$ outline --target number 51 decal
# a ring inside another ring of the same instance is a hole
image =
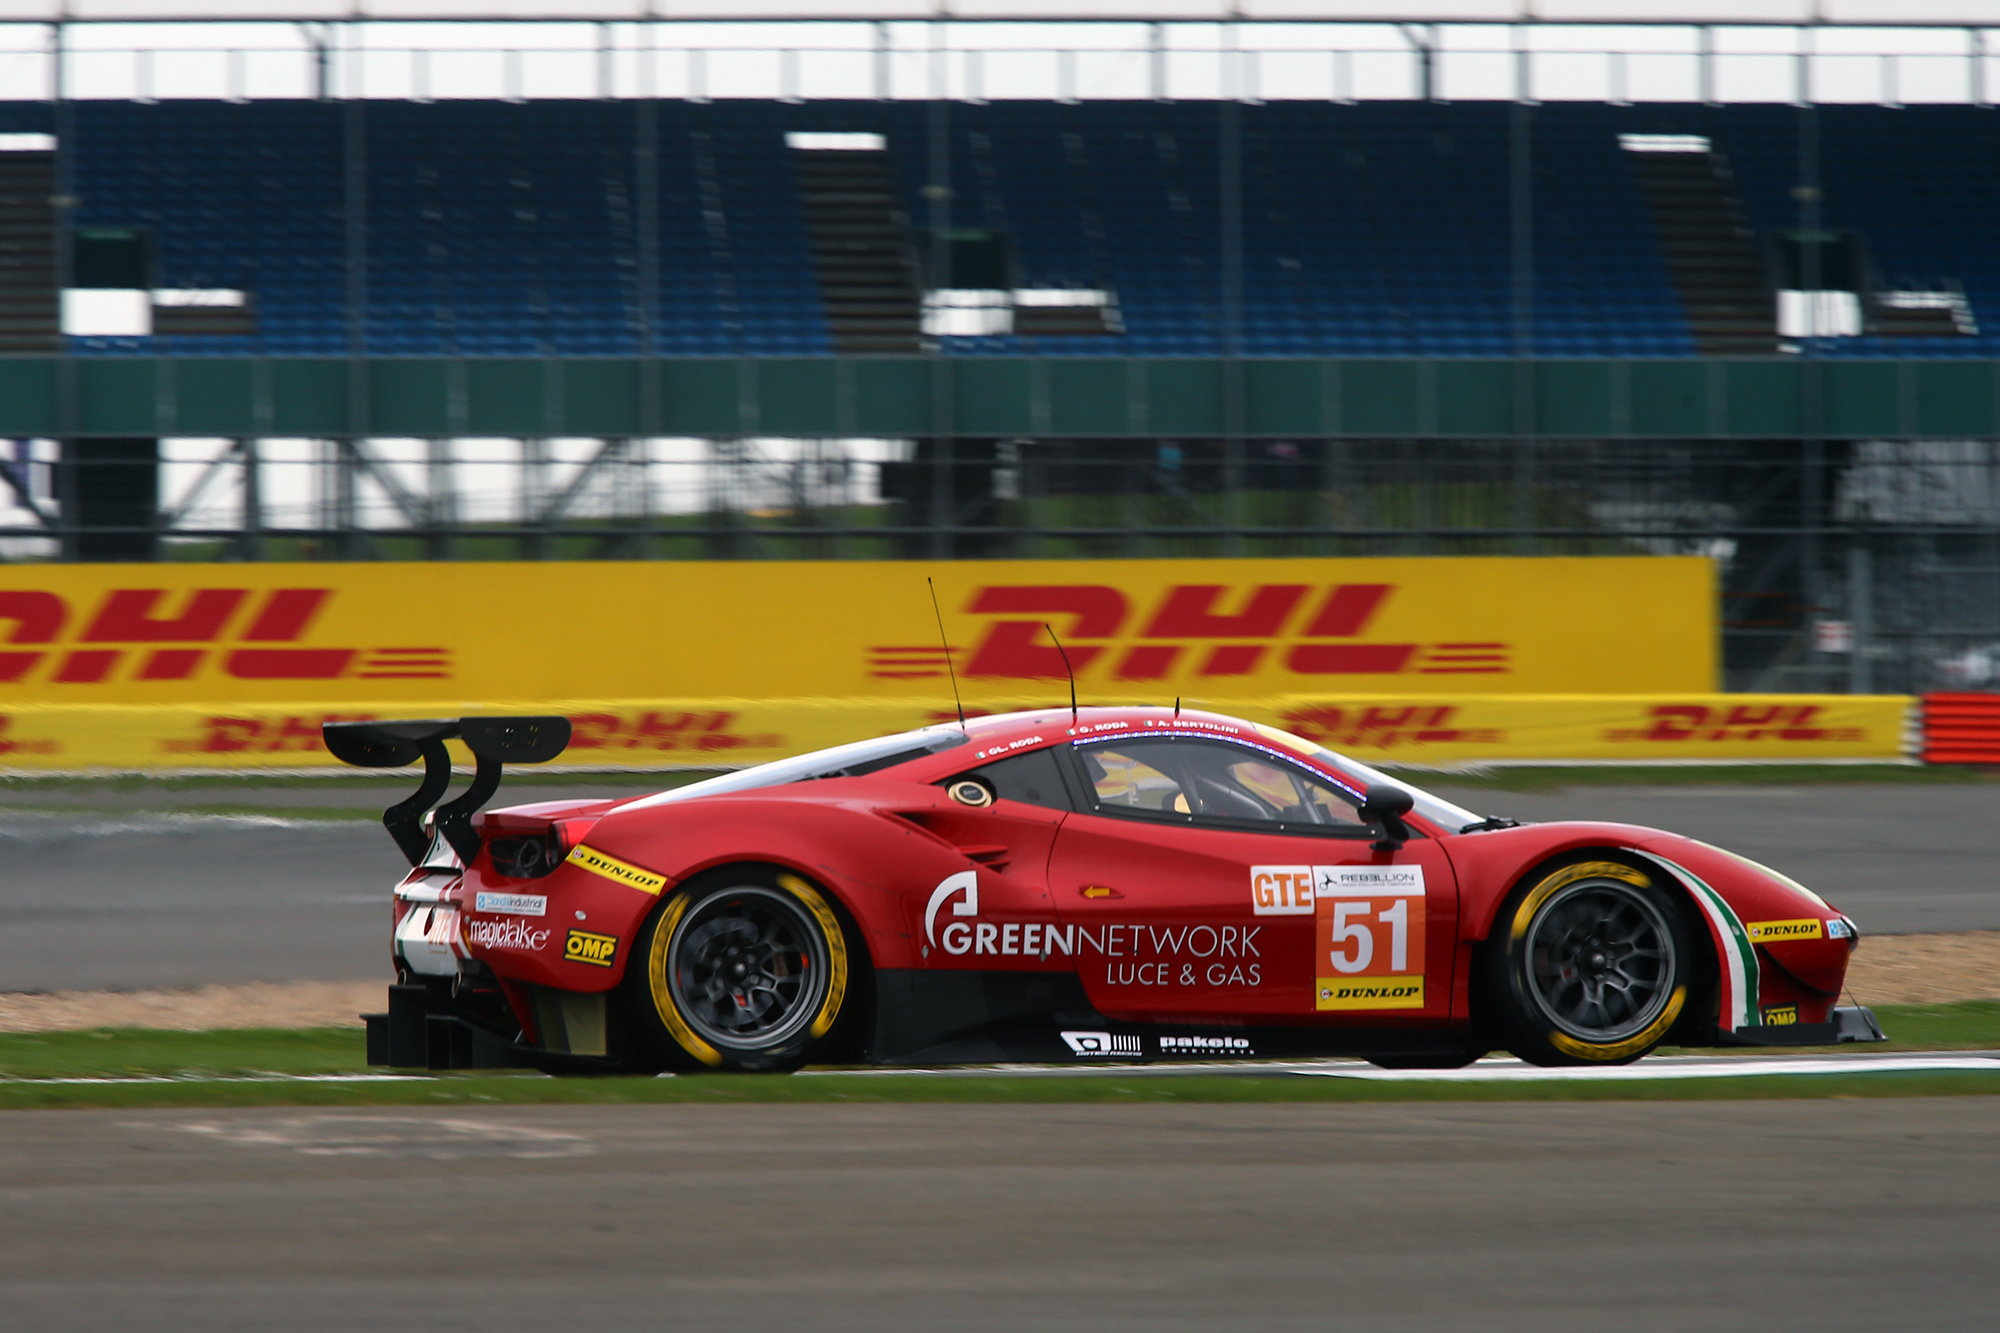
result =
[[[1359,867],[1314,867],[1316,1009],[1321,1011],[1422,1008],[1425,1002],[1423,977],[1425,902],[1422,867],[1410,866]]]

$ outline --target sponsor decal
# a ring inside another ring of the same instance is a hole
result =
[[[324,751],[321,727],[328,722],[363,721],[377,720],[374,713],[310,713],[250,717],[225,715],[202,718],[199,736],[164,738],[158,743],[162,752],[180,754],[228,754],[235,753],[280,754]]]
[[[530,916],[542,916],[546,914],[547,897],[543,895],[537,895],[481,891],[476,894],[475,905],[478,912]]]
[[[1285,915],[1312,915],[1314,911],[1314,869],[1307,865],[1290,866],[1251,866],[1251,894],[1254,914],[1260,916]]]
[[[716,753],[738,750],[766,750],[786,748],[784,735],[741,731],[734,711],[637,711],[627,713],[597,712],[569,715],[573,734],[567,751],[593,750]]]
[[[510,919],[490,922],[472,921],[465,924],[465,936],[469,944],[488,949],[540,950],[550,940],[551,930],[532,926],[526,921]]]
[[[1062,1031],[1061,1038],[1075,1055],[1083,1057],[1126,1056],[1136,1057],[1142,1054],[1141,1037],[1100,1031]]]
[[[1056,923],[1048,921],[980,922],[976,871],[961,871],[939,882],[930,895],[924,915],[925,939],[951,957],[1104,958],[1106,985],[1254,987],[1262,984],[1261,926],[1195,924],[1159,926],[1119,923]]]
[[[62,745],[54,739],[20,737],[13,734],[14,717],[0,713],[0,756],[17,754],[26,755],[32,754],[49,755],[61,753]]]
[[[1245,1038],[1226,1036],[1191,1035],[1187,1036],[1162,1036],[1158,1040],[1161,1055],[1182,1054],[1243,1056],[1255,1055],[1250,1041]]]
[[[609,968],[613,963],[617,942],[616,937],[572,929],[567,932],[563,957],[565,961],[585,963]]]
[[[1424,979],[1420,975],[1401,978],[1319,979],[1315,1006],[1319,1011],[1422,1008],[1424,1004]]]
[[[618,860],[583,844],[578,844],[565,860],[588,871],[653,895],[659,894],[666,885],[665,877]]]
[[[1458,705],[1364,706],[1313,705],[1290,709],[1281,716],[1286,727],[1310,742],[1336,750],[1374,749],[1381,750],[1428,744],[1499,744],[1507,738],[1502,729],[1487,727],[1468,727],[1456,720],[1461,710]]]
[[[1319,1011],[1423,1008],[1425,903],[1424,871],[1419,866],[1314,866],[1315,903],[1315,1008]]]
[[[965,611],[990,622],[968,658],[965,674],[970,678],[1061,679],[1068,669],[1042,629],[1046,622],[1062,619],[1071,666],[1080,674],[1101,658],[1119,681],[1160,681],[1170,676],[1241,677],[1256,674],[1271,659],[1298,676],[1512,674],[1512,645],[1504,642],[1372,642],[1365,635],[1398,586],[1380,583],[1284,584],[1190,584],[1169,586],[1152,606],[1137,610],[1124,591],[1101,583],[981,586],[972,596]],[[938,650],[868,648],[870,675],[937,674]]]
[[[1796,1025],[1799,1021],[1798,1011],[1795,1005],[1766,1008],[1762,1010],[1762,1021],[1765,1026],[1785,1026]]]
[[[1814,918],[1777,921],[1753,922],[1745,923],[1745,929],[1752,943],[1767,944],[1783,941],[1802,940],[1817,940],[1825,937],[1821,920]]]
[[[1855,938],[1855,930],[1851,923],[1843,919],[1833,919],[1825,922],[1825,934],[1827,939],[1832,940]]]
[[[336,591],[330,588],[277,588],[254,592],[240,588],[194,588],[176,593],[160,588],[111,588],[93,602],[75,604],[51,590],[0,589],[0,619],[17,623],[9,642],[29,648],[0,652],[0,682],[95,686],[133,682],[169,682],[224,677],[245,681],[305,681],[342,679],[449,679],[453,673],[449,647],[306,647],[300,645]]]
[[[1745,741],[1848,742],[1866,739],[1865,727],[1829,727],[1818,721],[1826,709],[1818,704],[1779,704],[1714,706],[1686,703],[1655,705],[1646,711],[1651,725],[1638,728],[1610,728],[1602,732],[1604,742],[1736,742]]]

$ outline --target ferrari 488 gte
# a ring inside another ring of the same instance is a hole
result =
[[[1476,814],[1281,730],[1217,714],[1129,707],[1016,713],[881,737],[726,774],[635,799],[561,801],[483,811],[507,762],[544,762],[562,752],[570,729],[562,717],[329,724],[328,747],[344,761],[378,768],[425,762],[424,786],[384,817],[413,866],[395,888],[390,1011],[370,1018],[370,1060],[435,1068],[517,1064],[572,1070],[791,1070],[803,1064],[1205,1060],[1350,1055],[1390,1066],[1456,1066],[1498,1049],[1542,1065],[1631,1062],[1659,1045],[1794,1045],[1880,1038],[1866,1009],[1836,1007],[1857,930],[1849,918],[1785,875],[1714,846],[1650,828],[1578,821],[1526,825]],[[469,790],[434,810],[450,779],[449,737],[459,737],[479,761]]]

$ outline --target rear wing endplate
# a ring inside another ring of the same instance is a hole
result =
[[[471,816],[496,793],[505,764],[545,763],[561,754],[570,741],[571,723],[563,716],[511,716],[440,719],[324,723],[323,734],[328,750],[343,763],[368,768],[399,768],[423,759],[425,773],[416,793],[384,812],[383,824],[413,866],[424,862],[432,842],[423,830],[423,818],[448,788],[452,767],[444,741],[459,738],[476,758],[473,782],[459,797],[437,809],[436,828],[467,866],[479,852],[480,840],[471,825]]]

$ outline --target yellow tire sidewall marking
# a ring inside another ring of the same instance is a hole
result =
[[[710,1067],[719,1067],[723,1061],[722,1053],[693,1032],[675,1005],[667,976],[668,960],[673,936],[688,905],[688,895],[684,892],[678,894],[666,904],[652,939],[648,962],[648,977],[656,1011],[672,1037],[688,1053]]]
[[[1641,1052],[1662,1038],[1681,1012],[1686,996],[1686,985],[1677,985],[1661,1013],[1643,1030],[1629,1038],[1611,1045],[1598,1045],[1581,1042],[1555,1029],[1547,1035],[1550,1045],[1564,1054],[1576,1059],[1594,1061],[1616,1061]]]
[[[1577,862],[1552,872],[1525,897],[1515,913],[1510,930],[1511,938],[1516,941],[1523,939],[1536,910],[1557,890],[1585,878],[1609,878],[1644,887],[1651,887],[1651,880],[1638,870],[1622,863],[1604,861]]]
[[[848,974],[848,962],[843,932],[837,918],[821,894],[798,876],[782,872],[777,878],[778,884],[799,899],[819,922],[826,938],[829,955],[829,983],[825,999],[808,1030],[813,1039],[823,1037],[837,1019],[844,1000]]]

